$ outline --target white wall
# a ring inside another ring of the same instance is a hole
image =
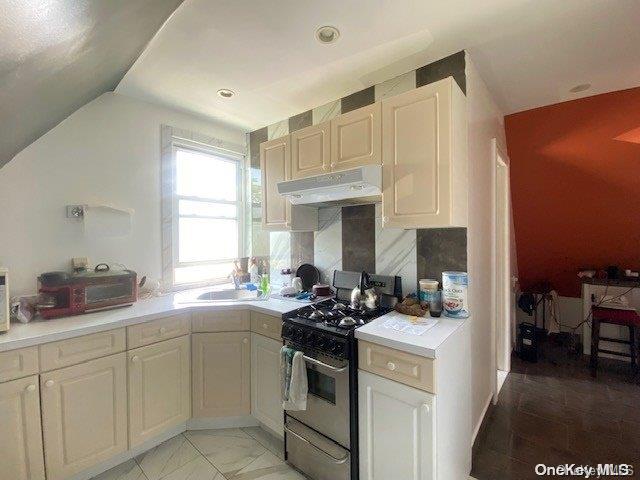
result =
[[[467,80],[468,144],[469,172],[469,200],[468,249],[468,269],[470,278],[469,301],[472,314],[471,337],[472,424],[475,429],[481,421],[484,409],[492,395],[493,383],[496,372],[492,369],[491,308],[492,290],[491,286],[492,270],[492,172],[493,166],[492,139],[496,137],[505,152],[506,142],[503,124],[504,116],[493,100],[487,88],[468,55],[467,56],[466,70]]]
[[[12,295],[35,293],[37,275],[45,271],[69,269],[71,257],[88,256],[91,264],[102,262],[117,262],[153,279],[161,278],[160,177],[160,125],[165,124],[206,134],[237,145],[240,152],[245,148],[244,131],[113,93],[106,93],[83,107],[20,153],[0,170],[0,264],[9,268],[12,282]],[[65,204],[104,203],[134,209],[132,233],[125,237],[94,240],[85,238],[81,224],[66,218]]]

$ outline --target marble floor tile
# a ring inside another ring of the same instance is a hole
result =
[[[211,430],[189,431],[185,434],[191,443],[227,478],[231,477],[250,464],[266,451],[266,448],[241,429],[231,429]]]
[[[284,441],[261,427],[247,427],[242,429],[243,431],[247,433],[255,439],[272,453],[282,460],[284,459]]]
[[[148,479],[149,480],[158,480],[166,476],[186,464],[200,456],[196,449],[182,434],[174,437],[166,441],[154,448],[136,457],[137,462]]]
[[[222,474],[203,457],[199,455],[199,456],[179,468],[163,478],[162,480],[225,480]]]
[[[306,478],[296,471],[270,452],[267,451],[246,467],[239,471],[228,479],[232,480],[303,480]]]
[[[93,478],[92,480],[147,480],[141,469],[134,459],[131,459]]]

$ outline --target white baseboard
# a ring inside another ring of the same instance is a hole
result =
[[[252,416],[237,416],[235,417],[211,418],[193,418],[187,421],[187,430],[217,429],[226,428],[233,428],[259,426],[261,424]]]
[[[498,369],[497,372],[497,393],[499,394],[504,384],[509,373],[509,372]]]
[[[142,453],[151,449],[163,442],[183,432],[186,430],[186,424],[182,423],[168,430],[162,434],[139,445],[131,449],[117,455],[101,463],[79,473],[69,479],[71,480],[87,480],[135,457]]]
[[[484,406],[482,414],[478,422],[474,428],[471,445],[473,446],[483,421],[493,397],[493,396],[492,392],[488,397]]]

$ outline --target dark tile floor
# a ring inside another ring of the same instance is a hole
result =
[[[568,463],[596,465],[600,463],[627,463],[635,466],[635,476],[625,478],[640,478],[640,375],[633,373],[628,363],[601,358],[597,379],[592,378],[587,367],[587,357],[570,353],[556,342],[549,340],[543,344],[541,359],[536,363],[523,362],[514,355],[512,362],[512,369],[501,391],[497,405],[490,406],[474,445],[472,476],[479,480],[524,480],[538,477],[533,470],[536,464],[558,465]]]

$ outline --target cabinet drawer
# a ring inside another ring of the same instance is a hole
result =
[[[192,332],[222,332],[245,331],[249,331],[250,327],[250,322],[249,311],[245,310],[230,310],[224,311],[194,312],[192,316]]]
[[[435,360],[400,351],[395,349],[359,340],[358,344],[359,356],[359,368],[361,369],[416,388],[431,393],[436,393],[435,376]]]
[[[190,316],[187,314],[181,314],[159,319],[145,323],[140,324],[127,327],[127,348],[130,349],[152,344],[160,341],[170,339],[190,333]]]
[[[251,314],[251,331],[277,340],[281,340],[282,320],[280,316],[274,316],[252,311]]]
[[[6,381],[38,373],[39,366],[38,355],[38,347],[34,346],[0,353],[0,382]]]
[[[45,344],[40,346],[41,369],[43,372],[57,369],[63,367],[81,363],[85,361],[125,351],[126,345],[125,329],[122,328],[54,342]]]

